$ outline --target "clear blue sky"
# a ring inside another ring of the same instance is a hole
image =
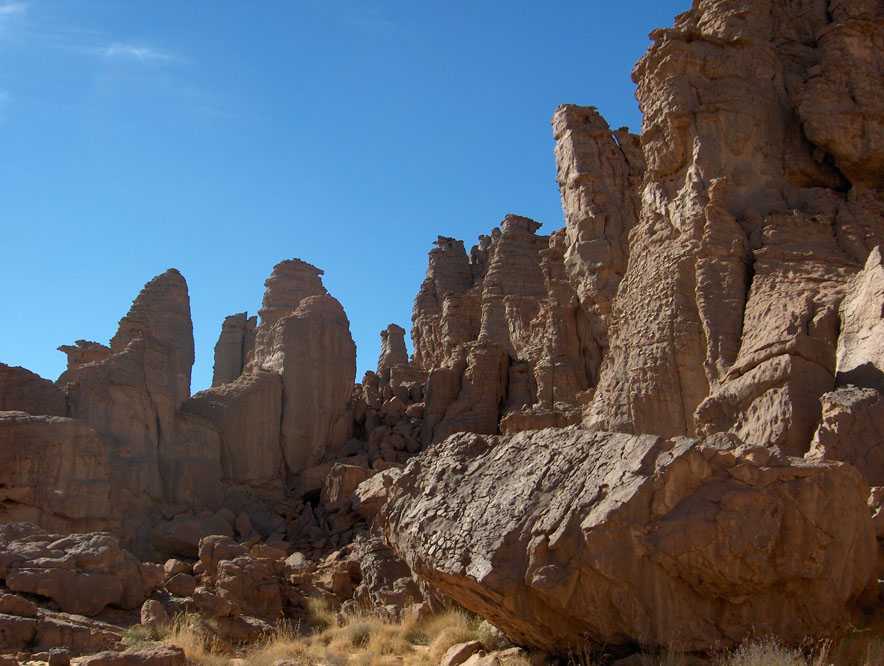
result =
[[[266,276],[277,261],[298,256],[326,270],[325,285],[345,306],[358,349],[359,375],[376,364],[379,331],[392,321],[409,328],[412,300],[425,273],[427,252],[438,234],[463,238],[468,247],[511,211],[543,221],[545,233],[562,226],[549,121],[558,103],[596,104],[613,127],[641,125],[629,71],[648,45],[647,34],[689,7],[689,0],[624,0],[620,2],[370,1],[0,0],[0,257],[0,360],[56,379],[66,359],[55,347],[83,338],[107,342],[141,286],[154,275],[176,266],[189,281],[197,353],[193,390],[210,384],[213,346],[225,314],[258,310]]]

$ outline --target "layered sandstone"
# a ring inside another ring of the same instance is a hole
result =
[[[853,467],[833,462],[814,464],[770,454],[766,449],[739,446],[732,437],[718,436],[701,441],[587,431],[573,428],[533,431],[510,436],[455,435],[410,462],[393,483],[379,517],[387,540],[413,571],[459,603],[490,620],[516,642],[560,653],[590,642],[611,645],[631,643],[685,650],[724,649],[754,634],[759,626],[789,642],[834,631],[849,622],[850,608],[874,574],[877,549],[866,499],[868,487]]]

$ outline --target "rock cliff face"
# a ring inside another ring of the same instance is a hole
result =
[[[630,261],[615,302],[610,332],[611,346],[586,423],[596,427],[671,435],[730,430],[752,444],[776,445],[797,454],[806,449],[819,413],[818,397],[833,386],[839,303],[873,246],[884,241],[880,196],[873,188],[881,179],[856,168],[883,150],[876,111],[880,102],[863,93],[882,56],[870,53],[867,43],[881,38],[880,7],[821,1],[802,3],[699,2],[670,29],[654,32],[654,45],[633,71],[644,119],[641,141],[647,165],[638,224],[630,238]],[[821,112],[833,89],[856,85],[855,108],[848,113],[841,101]],[[833,138],[844,121],[855,135],[852,148]],[[832,72],[837,68],[850,74],[851,83]],[[834,63],[836,48],[844,60]]]

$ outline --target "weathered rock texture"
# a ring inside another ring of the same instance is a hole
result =
[[[868,46],[881,40],[880,4],[817,1],[798,4],[700,1],[678,18],[674,29],[653,32],[654,44],[633,72],[644,117],[641,141],[647,166],[639,219],[630,236],[628,266],[615,301],[609,327],[610,348],[586,422],[594,427],[671,435],[731,430],[753,444],[776,445],[794,453],[805,452],[819,415],[818,396],[834,387],[839,304],[873,246],[884,238],[881,196],[871,186],[880,186],[880,175],[863,172],[861,165],[874,163],[884,151],[880,129],[880,100],[869,93],[882,63],[881,51]],[[834,92],[855,86],[857,94],[848,104]],[[846,127],[850,142],[836,139]]]
[[[80,367],[89,363],[99,362],[104,360],[110,356],[112,352],[109,347],[97,342],[85,340],[78,340],[72,345],[62,345],[58,347],[58,351],[65,353],[67,357],[67,369],[59,378],[57,383],[63,385],[67,383],[68,377],[68,373],[76,370]]]
[[[430,256],[427,276],[415,301],[413,315],[414,366],[428,373],[424,419],[424,440],[438,440],[455,431],[497,433],[502,416],[529,413],[533,424],[546,413],[575,413],[598,365],[598,347],[591,334],[589,321],[565,269],[566,238],[561,231],[549,237],[535,235],[541,224],[527,218],[509,215],[467,255],[461,241],[440,237]]]
[[[214,363],[212,383],[212,387],[232,381],[239,377],[251,359],[254,350],[257,322],[257,317],[248,317],[247,312],[227,316],[222,325],[222,329],[214,349]]]
[[[10,591],[23,592],[52,599],[63,611],[85,615],[96,615],[109,605],[126,609],[138,608],[144,600],[144,586],[138,560],[120,547],[116,539],[106,534],[96,533],[65,535],[49,533],[30,523],[11,523],[0,526],[0,576]]]
[[[111,501],[111,468],[108,448],[95,431],[87,425],[77,420],[48,416],[35,416],[21,412],[0,412],[0,522],[34,522],[52,530],[73,532],[97,529],[115,529],[119,527]]]
[[[882,262],[881,247],[877,246],[869,255],[864,268],[854,279],[840,308],[841,329],[836,352],[836,379],[839,385],[849,384],[884,391],[884,266]]]
[[[22,367],[13,367],[0,363],[0,411],[22,411],[37,415],[66,416],[66,401],[64,392],[53,383]]]
[[[283,383],[281,435],[281,446],[286,465],[290,473],[297,473],[320,461],[326,447],[339,444],[347,439],[352,418],[347,409],[355,376],[356,351],[349,330],[349,322],[340,303],[329,295],[305,297],[293,312],[279,318],[266,331],[263,319],[258,331],[259,341],[255,356],[258,367],[279,374]]]
[[[849,462],[860,470],[872,486],[884,486],[884,395],[874,389],[851,387],[845,387],[821,396],[822,416],[806,457],[810,460],[828,459]]]
[[[619,283],[625,273],[629,254],[628,235],[637,222],[640,207],[639,190],[645,166],[638,137],[628,132],[625,128],[613,132],[595,108],[564,105],[558,108],[552,121],[556,147],[555,151],[558,181],[565,215],[566,235],[565,265],[568,275],[576,290],[585,316],[582,320],[585,359],[592,384],[597,384],[599,365],[608,348],[607,328],[613,301]]]
[[[509,436],[455,435],[410,462],[393,485],[379,517],[389,543],[414,571],[470,610],[482,614],[518,642],[560,652],[583,645],[586,638],[605,644],[631,643],[696,650],[730,646],[753,634],[760,626],[790,642],[833,631],[848,622],[850,605],[866,586],[875,568],[876,544],[866,500],[868,487],[853,467],[833,462],[809,464],[798,459],[778,458],[762,448],[736,448],[734,439],[723,434],[703,441],[596,432],[573,428],[535,431]]]
[[[381,341],[381,349],[377,366],[377,374],[385,381],[389,381],[392,369],[397,366],[408,366],[409,361],[404,338],[405,330],[396,324],[391,324],[380,333]]]

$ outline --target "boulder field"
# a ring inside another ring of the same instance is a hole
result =
[[[540,221],[509,213],[468,251],[462,240],[439,235],[413,304],[410,357],[402,325],[383,329],[377,369],[356,382],[356,352],[344,307],[324,288],[321,269],[297,258],[273,266],[257,315],[234,313],[221,323],[211,388],[191,395],[194,343],[187,281],[171,268],[145,284],[107,344],[82,339],[60,347],[68,366],[55,382],[9,364],[0,368],[0,652],[30,655],[60,647],[99,663],[185,663],[175,650],[114,662],[127,622],[153,627],[184,611],[229,643],[251,642],[304,615],[314,597],[344,611],[369,608],[392,619],[458,605],[483,617],[518,645],[564,654],[594,644],[705,652],[728,648],[762,631],[791,644],[834,635],[884,609],[884,261],[884,95],[884,5],[872,0],[698,0],[669,27],[651,33],[652,45],[632,70],[643,118],[640,135],[611,127],[595,108],[564,104],[554,111],[551,130],[565,226],[544,236]]]

